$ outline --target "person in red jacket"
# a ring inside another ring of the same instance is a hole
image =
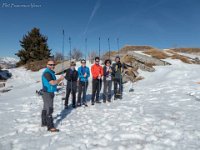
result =
[[[102,66],[100,64],[100,59],[99,57],[95,57],[95,62],[93,66],[92,64],[91,71],[93,80],[92,81],[92,94],[91,103],[93,106],[95,102],[97,103],[102,103],[99,101],[99,97],[102,84],[103,70]],[[96,96],[96,100],[95,97],[95,95]],[[94,100],[95,98],[95,101]]]

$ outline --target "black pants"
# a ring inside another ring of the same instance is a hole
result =
[[[54,127],[52,115],[53,111],[53,105],[54,93],[42,92],[43,104],[42,117],[42,125],[49,127],[47,128],[50,129]]]
[[[122,79],[118,78],[120,79],[114,79],[114,93],[115,95],[118,94],[122,95],[123,90]]]
[[[102,80],[100,79],[93,79],[92,82],[92,99],[91,100],[93,104],[95,97],[96,94],[96,101],[99,101],[100,89],[101,91],[102,84]]]
[[[78,99],[77,103],[80,104],[85,104],[86,102],[86,93],[88,85],[88,82],[79,81],[81,82],[79,82],[78,93]],[[83,95],[82,98],[82,102],[81,99],[81,95]]]
[[[71,81],[73,82],[69,81],[67,82],[66,93],[65,106],[68,106],[68,104],[70,93],[72,93],[72,105],[75,106],[76,106],[76,97],[77,85],[77,81]]]

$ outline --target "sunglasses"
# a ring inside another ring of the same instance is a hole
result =
[[[80,62],[83,64],[87,63],[83,61],[84,62]]]
[[[55,66],[55,64],[47,64],[50,66]]]
[[[96,61],[94,62],[98,62],[100,61]]]

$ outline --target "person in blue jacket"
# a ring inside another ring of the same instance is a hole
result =
[[[87,107],[88,106],[86,100],[86,95],[88,84],[88,79],[90,76],[90,71],[88,67],[86,66],[86,62],[83,58],[81,61],[81,65],[78,69],[79,85],[78,93],[78,97],[77,106],[81,106],[82,104]],[[81,100],[81,95],[83,95],[82,98]]]
[[[58,91],[57,90],[57,85],[65,78],[62,76],[58,79],[56,79],[55,72],[53,71],[55,67],[55,61],[53,60],[48,60],[46,69],[44,71],[42,75],[42,87],[43,85],[42,92],[42,96],[44,104],[43,103],[43,108],[41,116],[42,120],[42,126],[47,126],[48,131],[54,132],[58,132],[59,130],[54,127],[52,115],[53,111],[53,108],[54,92]]]

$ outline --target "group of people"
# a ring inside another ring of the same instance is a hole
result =
[[[75,108],[84,105],[85,107],[89,106],[87,104],[86,95],[89,82],[90,71],[92,75],[92,90],[91,105],[95,105],[95,103],[101,103],[100,98],[100,92],[103,84],[104,85],[103,92],[103,103],[111,102],[112,94],[112,84],[114,81],[114,99],[122,99],[122,90],[123,92],[122,79],[123,66],[120,61],[120,57],[117,56],[115,59],[115,63],[112,64],[110,59],[105,60],[103,68],[100,64],[100,57],[95,57],[94,63],[91,67],[91,72],[89,67],[86,66],[86,60],[82,59],[81,62],[81,66],[76,70],[76,62],[71,62],[69,67],[66,71],[65,77],[61,75],[59,79],[56,79],[55,72],[53,71],[55,67],[55,61],[50,59],[47,63],[47,66],[45,70],[42,75],[42,96],[44,104],[41,116],[42,120],[42,126],[47,126],[48,131],[55,132],[60,131],[54,127],[52,115],[53,111],[53,104],[54,94],[57,90],[57,85],[65,79],[67,80],[66,92],[65,103],[65,109],[69,108],[68,102],[69,104],[69,99],[70,93],[72,96],[72,107]],[[76,101],[77,88],[78,90],[78,96]]]

